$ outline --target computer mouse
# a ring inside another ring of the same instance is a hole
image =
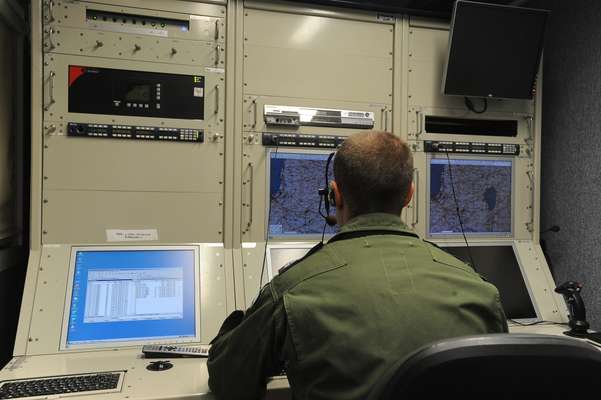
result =
[[[150,362],[146,369],[152,371],[164,371],[172,368],[173,366],[172,362],[166,361],[152,361],[154,362]]]

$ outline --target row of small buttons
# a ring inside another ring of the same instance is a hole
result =
[[[137,108],[149,108],[149,104],[137,103],[126,103],[126,105],[129,109],[130,107]]]

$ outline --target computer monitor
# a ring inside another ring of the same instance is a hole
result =
[[[470,253],[474,263],[473,269],[498,288],[505,313],[508,319],[526,320],[537,319],[537,313],[521,269],[511,245],[491,246],[470,246],[468,251],[467,246],[445,247],[444,250],[465,262],[471,264]]]
[[[447,95],[467,96],[489,98],[524,99],[532,99],[542,51],[546,24],[549,12],[544,10],[467,1],[456,1],[451,26],[449,50],[443,81],[443,93]]]
[[[296,239],[306,237],[316,237],[322,234],[325,222],[319,213],[320,197],[317,190],[325,186],[325,169],[329,153],[307,152],[294,152],[288,151],[270,151],[269,156],[269,172],[268,223],[268,234],[270,238]],[[325,226],[325,234],[330,235],[336,232],[336,227]],[[333,162],[330,162],[329,179],[333,179]],[[335,215],[335,208],[333,205],[330,210],[331,215]]]
[[[462,236],[462,231],[469,236],[512,237],[513,228],[513,214],[512,210],[513,200],[513,158],[464,157],[453,155],[448,157],[432,157],[429,161],[428,236],[433,237],[445,237]]]
[[[286,243],[284,244],[273,244],[268,246],[267,251],[267,262],[269,277],[270,280],[279,273],[281,269],[298,260],[304,257],[314,245],[313,243]]]
[[[63,348],[119,346],[162,342],[199,342],[200,338],[198,311],[199,293],[199,258],[198,248],[194,246],[180,246],[174,247],[148,246],[144,247],[80,247],[72,249],[71,262],[71,276],[66,305],[62,344]]]

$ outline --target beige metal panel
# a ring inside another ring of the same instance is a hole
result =
[[[267,268],[267,262],[265,262],[263,273],[263,280],[260,284],[262,265],[263,267],[263,257],[265,249],[265,242],[264,239],[262,241],[258,242],[243,243],[241,249],[243,264],[243,270],[244,278],[243,282],[244,296],[244,304],[242,309],[246,309],[249,308],[257,297],[260,289],[264,285],[269,281]]]
[[[161,142],[69,137],[65,136],[46,136],[44,163],[44,190],[68,189],[73,190],[112,190],[135,191],[216,193],[223,191],[223,145],[218,143]]]
[[[570,336],[563,335],[565,331],[569,330],[566,325],[554,324],[539,324],[531,326],[524,326],[510,323],[509,324],[509,333],[516,333],[520,334],[525,333],[532,334],[557,335],[570,340]],[[571,338],[573,340],[580,340],[582,339]],[[594,349],[597,346],[593,346]]]
[[[170,12],[189,13],[200,15],[218,16],[225,13],[225,11],[227,0],[193,0],[185,1],[181,0],[165,2],[165,0],[127,0],[127,6],[160,11],[165,10],[167,4]],[[94,4],[114,5],[118,7],[124,5],[124,0],[92,0],[88,2]]]
[[[532,240],[534,228],[534,214],[535,188],[537,184],[534,179],[534,170],[531,158],[524,158],[520,157],[514,159],[514,176],[516,181],[514,187],[514,236],[516,240]]]
[[[264,241],[266,237],[266,227],[269,209],[268,154],[276,149],[254,144],[249,144],[244,146],[243,163],[242,168],[242,223],[239,229],[242,229],[242,242],[257,242]],[[323,149],[291,148],[282,146],[277,150],[281,152],[292,151],[296,153],[319,154],[328,155],[331,149]],[[306,240],[310,242],[315,242],[315,238]],[[318,210],[316,201],[315,208],[315,214]],[[315,187],[315,193],[320,187]],[[282,239],[276,239],[275,240],[282,241]]]
[[[14,125],[14,113],[13,100],[15,96],[15,83],[12,79],[15,75],[15,59],[16,53],[14,32],[0,19],[0,240],[10,236],[14,234],[16,219],[15,196],[15,170],[17,161],[14,156],[14,145],[15,141],[11,136],[15,134]]]
[[[449,30],[449,23],[445,21],[437,19],[433,19],[424,17],[412,16],[408,16],[406,17],[408,24],[408,26],[413,28],[414,27],[428,28],[445,30]]]
[[[40,273],[41,250],[30,250],[29,255],[25,280],[19,315],[19,319],[13,351],[13,356],[18,356],[25,355],[27,350],[27,346],[29,342],[29,333],[31,318],[33,311],[38,274]]]
[[[395,17],[394,34],[394,65],[393,70],[397,72],[393,76],[393,121],[392,125],[394,134],[400,137],[404,140],[407,140],[408,134],[406,130],[408,115],[405,111],[408,107],[407,86],[407,81],[408,77],[406,73],[400,73],[400,71],[406,71],[408,63],[408,52],[403,50],[407,47],[408,35],[407,21],[405,17]]]
[[[370,112],[374,113],[374,129],[392,131],[392,105],[390,102],[386,104],[379,104],[343,101],[338,101],[314,99],[300,99],[284,97],[256,96],[251,95],[249,96],[244,96],[243,105],[244,124],[243,127],[245,131],[260,132],[280,132],[319,135],[339,135],[343,136],[352,134],[361,131],[359,128],[340,128],[309,126],[292,127],[270,126],[265,125],[264,118],[264,106],[269,105],[337,109]],[[256,134],[254,138],[259,138]]]
[[[42,134],[43,115],[42,110],[44,98],[43,87],[40,83],[43,81],[42,24],[42,0],[31,1],[31,21],[36,21],[31,23],[31,100],[30,104],[31,108],[31,160],[30,183],[30,250],[38,250],[41,245],[41,233],[42,217],[41,213],[42,203],[42,155],[43,151]]]
[[[102,58],[95,58],[54,54],[46,54],[45,59],[45,66],[43,83],[45,112],[43,117],[47,121],[54,121],[134,125],[175,127],[204,128],[207,134],[223,131],[224,106],[225,93],[224,88],[224,77],[222,73],[215,73],[199,67],[185,66],[176,66],[167,64],[132,61],[119,61]],[[205,105],[204,120],[186,120],[146,117],[104,115],[73,113],[68,113],[68,65],[74,65],[167,73],[197,75],[205,76]]]
[[[201,272],[200,281],[200,291],[201,295],[200,302],[200,337],[201,343],[208,343],[216,336],[223,321],[229,313],[227,304],[231,289],[231,283],[227,276],[226,270],[231,269],[231,250],[225,250],[221,244],[218,246],[201,246],[200,261],[200,268]]]
[[[414,166],[413,183],[415,187],[415,191],[411,201],[403,211],[401,216],[405,223],[421,237],[425,238],[426,228],[426,201],[428,193],[427,191],[426,172],[427,165],[426,154],[413,148]]]
[[[206,365],[206,359],[192,358],[170,358],[170,362],[175,366],[171,369],[159,372],[150,371],[145,368],[151,360],[141,357],[141,348],[96,351],[25,357],[13,359],[0,373],[0,380],[23,379],[37,377],[112,371],[126,371],[124,377],[123,384],[120,392],[101,394],[77,394],[74,398],[78,400],[120,400],[129,398],[139,400],[175,399],[182,400],[216,400],[208,386],[208,373]]]
[[[93,28],[103,28],[103,25],[88,25],[86,18],[86,9],[143,16],[190,21],[190,30],[186,33],[174,27],[153,27],[158,29],[167,31],[167,36],[200,40],[213,41],[215,37],[215,19],[225,17],[225,7],[217,5],[210,5],[197,2],[144,0],[132,1],[107,1],[92,2],[60,0],[54,2],[53,7],[48,7],[49,2],[45,1],[44,14],[45,22],[53,25],[85,28],[89,26]],[[138,28],[153,28],[150,24],[149,26],[134,26]],[[111,21],[107,21],[106,27],[110,27]],[[190,18],[192,14],[195,18]],[[197,18],[203,16],[206,18]],[[116,25],[120,25],[117,21]]]
[[[208,242],[222,242],[223,218],[222,193],[146,192],[105,191],[83,190],[79,191],[67,190],[47,190],[44,194],[43,225],[43,243],[106,243],[106,229],[157,229],[159,241],[163,243]]]
[[[514,248],[517,257],[523,269],[527,286],[530,292],[533,297],[540,315],[543,320],[564,323],[568,321],[568,311],[562,296],[554,292],[555,285],[541,248],[539,244],[526,239],[525,241],[515,241]]]
[[[384,103],[390,102],[392,97],[392,58],[367,58],[360,56],[331,52],[282,48],[275,49],[270,47],[247,44],[245,48],[244,82],[246,94],[259,94],[282,97],[306,98]]]
[[[356,9],[324,6],[320,4],[318,8],[312,5],[289,1],[273,0],[245,0],[244,3],[245,10],[260,10],[276,12],[281,12],[322,17],[369,22],[376,22],[384,24],[393,25],[395,22],[390,20],[389,15],[385,16],[368,11]]]
[[[356,101],[366,103],[373,102],[385,104],[392,102],[393,30],[389,25],[277,12],[247,10],[244,25],[245,32],[244,43],[244,79],[245,93],[250,94],[288,97]]]
[[[165,38],[159,38],[141,35],[126,35],[122,33],[107,32],[98,30],[88,30],[64,27],[60,27],[53,32],[52,43],[57,47],[52,50],[53,53],[109,58],[177,64],[184,64],[208,67],[224,68],[224,46],[210,42]]]
[[[463,96],[446,96],[442,94],[442,85],[443,73],[448,51],[449,31],[437,28],[415,27],[410,27],[408,48],[409,56],[409,66],[407,71],[409,75],[408,91],[409,107],[414,106],[437,108],[465,109]],[[489,104],[488,111],[511,113],[533,113],[532,101],[524,100],[491,100]]]
[[[38,276],[37,282],[29,288],[35,295],[34,306],[29,310],[25,310],[31,321],[28,331],[27,355],[52,354],[59,352],[65,312],[68,312],[68,288],[70,276],[70,269],[71,245],[47,245],[43,247],[39,268],[35,265]],[[227,284],[224,271],[227,263],[226,250],[219,244],[200,244],[199,263],[201,272],[200,279],[200,310],[196,312],[200,317],[200,337],[201,343],[207,343],[217,334],[221,322],[226,316],[226,296]],[[78,350],[62,350],[66,352],[73,352]]]
[[[27,355],[38,354],[52,354],[58,352],[59,347],[68,276],[70,255],[70,246],[43,246],[41,253],[38,276],[34,287],[29,288],[35,292],[34,304],[31,310],[28,334]]]
[[[265,240],[266,229],[267,197],[267,164],[266,159],[267,153],[267,149],[260,145],[246,145],[243,149],[244,152],[242,162],[242,207],[241,218],[242,242],[255,242]]]
[[[512,194],[513,220],[513,237],[469,237],[469,243],[476,243],[504,242],[511,243],[515,240],[531,240],[533,227],[532,223],[533,219],[532,207],[533,199],[532,183],[530,179],[532,172],[532,166],[529,158],[523,157],[513,157],[513,190]],[[429,184],[428,165],[430,154],[423,152],[423,147],[421,143],[409,142],[414,152],[414,166],[416,170],[414,174],[414,182],[416,189],[413,199],[404,212],[405,218],[409,226],[413,228],[421,237],[428,238]],[[454,243],[461,239],[435,237],[436,243]],[[491,159],[495,157],[454,154],[450,156],[473,157],[479,159]]]
[[[532,114],[520,113],[510,113],[489,111],[483,114],[475,114],[464,107],[463,109],[437,108],[410,106],[407,113],[408,117],[408,140],[431,140],[446,141],[444,140],[475,142],[504,143],[509,143],[520,144],[524,149],[524,156],[529,156],[532,151],[532,145],[534,134],[533,118]],[[514,120],[518,122],[517,137],[507,137],[476,135],[465,135],[447,134],[427,133],[425,123],[426,116],[432,116],[458,118],[490,120]]]
[[[210,391],[208,384],[207,360],[200,358],[171,358],[170,361],[175,367],[159,372],[153,372],[146,369],[150,360],[143,358],[139,347],[130,349],[109,350],[75,353],[13,358],[0,373],[0,381],[72,374],[114,371],[125,371],[121,392],[104,394],[77,394],[75,398],[79,400],[120,400],[124,399],[149,400],[165,399],[192,400],[215,400],[215,396]],[[283,377],[271,377],[267,384],[267,393],[265,399],[269,400],[290,398],[287,379]]]
[[[246,10],[244,28],[246,44],[272,48],[276,51],[281,48],[360,56],[368,58],[390,58],[393,45],[392,26],[384,24],[354,21],[324,17],[294,14],[282,12],[272,12],[256,10]]]
[[[241,138],[243,119],[242,112],[243,84],[243,27],[244,13],[242,0],[230,0],[227,17],[228,24],[227,45],[227,65],[226,74],[228,81],[228,102],[233,101],[233,107],[228,108],[226,127],[229,131],[225,143],[229,146],[226,152],[226,168],[230,168],[231,173],[226,176],[233,183],[227,187],[231,188],[232,195],[229,200],[226,216],[228,222],[227,214],[232,217],[226,229],[231,232],[233,252],[233,282],[235,290],[235,309],[243,308],[244,300],[242,265],[242,259],[240,251],[241,241],[242,200],[243,144]]]

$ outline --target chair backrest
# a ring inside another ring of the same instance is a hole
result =
[[[598,396],[601,389],[601,350],[583,341],[559,336],[524,334],[492,334],[488,335],[462,337],[435,342],[420,349],[394,365],[381,379],[371,392],[368,400],[413,399],[427,398],[429,394],[444,394],[445,398],[472,399],[518,399],[533,395],[544,395],[548,398],[559,398],[593,392]]]

